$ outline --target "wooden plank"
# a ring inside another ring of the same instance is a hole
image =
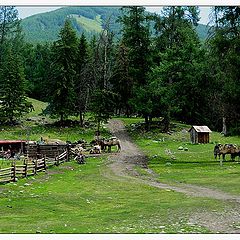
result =
[[[0,178],[5,177],[3,176],[8,176],[8,175],[12,176],[12,172],[10,172],[6,173],[0,174]]]
[[[16,168],[16,171],[24,171],[26,169],[22,167],[23,168]]]
[[[8,167],[10,168],[0,169],[0,173],[1,172],[12,170],[13,167]]]
[[[27,176],[31,176],[35,175],[35,171],[34,173],[27,173]]]
[[[42,168],[40,169],[38,169],[37,172],[40,172],[46,169]]]
[[[20,167],[24,167],[24,169],[26,165],[16,165],[16,168]]]
[[[13,179],[11,178],[9,179],[0,179],[0,183],[4,183],[13,181]]]
[[[30,167],[33,166],[34,168],[35,164],[36,163],[29,163],[27,164],[29,168]]]

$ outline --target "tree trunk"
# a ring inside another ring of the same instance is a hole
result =
[[[164,127],[163,130],[164,132],[168,132],[170,128],[170,113],[169,108],[168,108],[163,120]]]
[[[148,131],[149,131],[149,117],[146,113],[144,116],[145,120],[145,130]]]
[[[83,113],[80,109],[79,113],[80,119],[79,117],[80,122],[80,126],[83,127],[83,123],[84,121],[83,117]]]
[[[223,117],[223,125],[222,132],[224,135],[225,137],[227,134],[226,121],[226,119],[227,118]]]

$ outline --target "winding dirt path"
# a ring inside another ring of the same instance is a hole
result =
[[[175,186],[159,182],[157,179],[158,176],[154,172],[147,168],[147,158],[144,154],[133,142],[129,136],[122,121],[114,119],[109,121],[108,126],[112,134],[120,139],[122,148],[120,153],[110,155],[108,165],[109,171],[102,173],[104,176],[114,180],[127,181],[131,180],[137,182],[149,185],[157,188],[170,190],[186,194],[186,195],[194,197],[210,198],[229,202],[234,207],[228,208],[222,213],[212,212],[214,213],[199,213],[195,214],[189,219],[192,221],[207,227],[214,232],[235,233],[240,233],[240,229],[238,229],[231,227],[232,223],[240,223],[240,209],[239,211],[240,196],[237,196],[213,189],[199,186],[181,183],[181,185]],[[143,168],[148,172],[147,176],[140,175],[135,169],[136,165]]]

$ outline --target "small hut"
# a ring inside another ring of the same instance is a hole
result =
[[[22,140],[0,140],[0,151],[7,151],[9,149],[14,152],[20,152],[18,151],[24,152],[25,150],[26,142],[28,141]]]
[[[213,132],[206,126],[192,126],[189,131],[190,133],[190,137],[191,141],[193,144],[200,143],[209,143],[209,133]]]

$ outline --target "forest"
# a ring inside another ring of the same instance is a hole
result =
[[[79,38],[74,29],[71,21],[67,19],[60,31],[57,40],[51,43],[33,45],[25,40],[16,8],[7,6],[0,6],[0,124],[17,124],[23,115],[31,110],[32,106],[27,97],[34,98],[48,103],[47,108],[42,112],[60,120],[61,125],[69,118],[73,116],[78,117],[80,126],[84,126],[86,114],[90,113],[98,126],[115,115],[144,117],[146,131],[151,130],[153,118],[161,121],[163,132],[169,132],[171,120],[196,125],[208,125],[211,129],[222,132],[226,135],[240,135],[240,106],[239,102],[240,90],[239,86],[240,82],[240,7],[234,6],[222,7],[212,7],[211,18],[212,24],[205,42],[200,41],[196,30],[199,20],[199,8],[195,6],[189,7],[172,6],[164,7],[160,15],[147,13],[144,7],[136,6],[122,7],[120,17],[116,20],[120,25],[121,38],[115,38],[115,34],[109,29],[110,18],[105,20],[103,31],[88,39],[83,33]]]

